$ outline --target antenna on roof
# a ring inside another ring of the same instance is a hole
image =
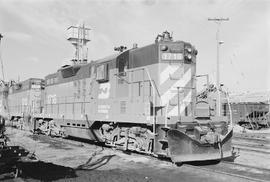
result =
[[[76,26],[71,26],[67,29],[68,33],[68,35],[67,40],[70,41],[75,48],[75,55],[73,60],[72,58],[73,63],[76,64],[80,64],[87,63],[88,57],[88,50],[86,46],[86,44],[90,41],[89,34],[90,28],[86,28],[83,22]]]

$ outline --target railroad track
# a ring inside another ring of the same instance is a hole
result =
[[[233,138],[237,138],[248,139],[257,139],[262,140],[266,139],[264,140],[269,140],[270,138],[270,133],[234,133],[234,134]]]
[[[255,153],[260,154],[266,154],[270,155],[270,151],[268,147],[267,149],[263,147],[262,148],[256,147],[254,147],[254,145],[237,144],[233,144],[234,151],[235,150],[240,152],[242,151],[246,151]]]
[[[234,135],[232,143],[233,147],[237,150],[244,151],[253,152],[259,154],[270,154],[270,141],[269,134],[238,134],[238,133]]]
[[[270,170],[263,168],[240,164],[228,161],[209,161],[205,162],[195,162],[179,164],[174,165],[180,169],[177,170],[181,170],[181,167],[185,167],[190,168],[191,171],[195,169],[197,170],[201,170],[220,175],[228,176],[243,180],[244,181],[248,181],[265,182],[269,182],[270,176]],[[154,158],[150,156],[145,157],[149,159],[153,162],[155,166],[160,166],[160,165],[165,162],[168,166],[169,163],[173,164],[170,160],[166,159],[161,160],[157,158]],[[140,154],[133,153],[130,155],[135,156],[140,156]]]
[[[161,160],[157,158],[154,158],[150,156],[146,156],[146,158],[151,160],[153,162],[154,166],[160,166],[164,163],[168,165],[169,164],[178,168],[178,170],[181,170],[181,167],[185,167],[190,169],[191,171],[195,169],[195,170],[199,170],[206,171],[209,173],[212,173],[220,175],[233,177],[237,179],[241,179],[243,181],[267,182],[269,182],[270,176],[270,170],[263,168],[240,164],[228,161],[209,161],[200,163],[200,162],[177,164],[174,165],[169,159],[163,159]],[[131,153],[131,156],[142,156],[139,154],[135,153]],[[142,163],[140,162],[134,162],[137,163]]]
[[[219,164],[213,165],[198,166],[189,164],[184,164],[184,165],[193,169],[197,169],[204,170],[209,172],[221,174],[229,176],[231,176],[245,180],[260,182],[269,182],[270,176],[270,171],[266,169],[262,168],[253,167],[246,165],[239,164],[231,162],[221,161]]]

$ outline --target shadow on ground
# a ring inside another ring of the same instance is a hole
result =
[[[197,166],[204,166],[211,165],[215,165],[221,162],[219,161],[221,160],[208,160],[206,161],[201,161],[187,162],[186,162],[182,164],[187,164]]]
[[[52,163],[48,163],[40,161],[34,162],[21,162],[17,164],[18,168],[20,169],[21,173],[20,177],[24,179],[33,179],[43,181],[53,181],[63,179],[75,178],[78,177],[76,173],[78,171],[87,170],[91,171],[97,169],[102,166],[107,164],[114,156],[115,155],[108,155],[98,156],[99,152],[93,154],[92,155],[88,160],[87,162],[81,165],[74,169],[74,168],[67,167],[58,165]]]
[[[23,162],[18,164],[18,167],[21,171],[22,172],[21,177],[24,178],[28,178],[35,179],[43,181],[49,181],[56,180],[64,178],[73,178],[77,177],[75,170],[73,168],[67,167],[62,166],[44,162],[40,161],[36,162]]]

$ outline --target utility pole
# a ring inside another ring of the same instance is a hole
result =
[[[1,65],[2,73],[2,77],[3,81],[5,81],[4,70],[3,61],[1,55],[2,57],[1,52],[1,40],[3,37],[3,36],[0,32],[0,57]]]
[[[208,21],[213,21],[218,25],[216,34],[217,48],[217,55],[216,72],[216,84],[218,97],[217,98],[217,116],[221,116],[221,102],[220,89],[221,91],[220,84],[220,68],[219,53],[220,45],[224,43],[224,42],[220,40],[219,36],[220,26],[223,21],[229,21],[229,18],[208,18]]]

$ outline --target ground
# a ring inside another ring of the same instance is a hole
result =
[[[38,162],[27,162],[19,163],[18,166],[23,172],[20,178],[15,179],[15,181],[79,181],[111,181],[109,182],[117,181],[122,182],[131,181],[129,182],[138,181],[158,181],[201,181],[247,181],[247,179],[236,178],[235,176],[225,175],[199,169],[195,170],[186,165],[178,166],[172,163],[168,160],[161,160],[148,156],[136,154],[123,153],[123,152],[88,143],[58,138],[51,138],[47,136],[39,135],[32,135],[32,133],[15,129],[8,128],[7,133],[10,139],[10,145],[21,145],[37,155],[40,161]],[[8,176],[2,175],[0,179],[7,181],[14,181],[14,179],[8,179]],[[237,169],[244,171],[247,169]],[[240,158],[236,159],[241,161]]]

